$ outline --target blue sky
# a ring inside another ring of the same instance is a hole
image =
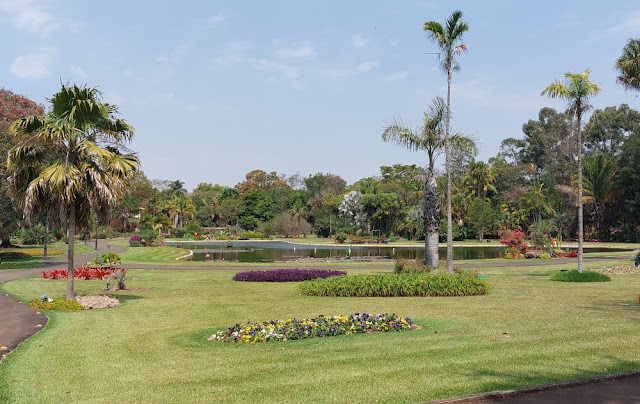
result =
[[[613,63],[630,37],[640,37],[640,4],[634,1],[450,1],[183,1],[0,0],[0,86],[43,103],[60,88],[61,81],[101,88],[106,102],[118,105],[122,116],[136,128],[136,138],[129,147],[140,154],[143,170],[149,179],[182,180],[190,191],[201,182],[233,186],[253,169],[306,176],[318,172],[335,173],[352,183],[361,178],[378,175],[381,164],[426,164],[424,154],[409,152],[381,140],[382,130],[392,117],[402,117],[416,127],[434,96],[446,96],[446,78],[433,54],[438,49],[428,41],[421,27],[428,20],[444,21],[456,8],[462,10],[471,30],[464,37],[470,51],[458,58],[462,69],[453,76],[452,102],[453,128],[476,136],[480,147],[479,161],[497,154],[501,140],[510,137],[522,138],[522,123],[535,118],[543,105],[563,110],[564,102],[540,97],[541,90],[568,71],[579,72],[591,67],[591,79],[602,87],[602,93],[591,101],[596,109],[623,103],[640,108],[637,95],[616,84]]]

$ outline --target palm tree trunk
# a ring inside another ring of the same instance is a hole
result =
[[[74,270],[74,252],[75,230],[75,203],[71,203],[69,208],[67,225],[68,227],[67,231],[68,235],[68,266],[67,289],[66,300],[75,300],[74,282],[74,278],[73,274]]]
[[[583,273],[583,241],[584,237],[583,222],[583,167],[582,156],[583,152],[581,124],[581,120],[580,105],[578,105],[577,112],[577,121],[578,165],[578,272]]]
[[[450,104],[451,82],[452,68],[449,62],[447,72],[447,80],[448,84],[447,93],[447,107],[446,120],[445,143],[445,167],[447,179],[447,270],[449,273],[453,273],[453,259],[452,216],[451,185],[450,158],[450,146],[449,142],[450,124]]]
[[[424,189],[424,205],[423,209],[425,241],[425,264],[429,267],[437,267],[439,258],[438,250],[439,234],[439,220],[440,216],[436,180],[432,171],[428,171]]]

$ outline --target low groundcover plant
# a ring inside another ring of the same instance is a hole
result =
[[[347,273],[342,271],[314,269],[282,268],[284,269],[279,269],[260,271],[250,271],[237,273],[232,279],[236,281],[257,282],[297,282],[319,278],[326,278],[334,276],[346,275]]]
[[[251,323],[244,325],[236,324],[225,331],[217,332],[208,339],[212,340],[234,343],[251,343],[273,341],[282,341],[361,333],[374,332],[400,331],[411,329],[413,324],[410,318],[401,317],[394,314],[376,314],[356,313],[352,315],[339,315],[328,317],[322,315],[308,319],[289,319],[282,321],[271,321],[259,323]]]

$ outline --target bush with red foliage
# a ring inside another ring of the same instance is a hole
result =
[[[577,252],[574,250],[571,251],[565,255],[565,257],[570,258],[574,258],[578,256]]]
[[[524,254],[527,249],[527,245],[525,241],[525,234],[520,231],[506,231],[502,233],[502,238],[497,240],[507,248],[507,253],[520,254]]]
[[[125,268],[114,268],[110,269],[104,268],[94,268],[83,267],[74,269],[74,278],[87,280],[92,279],[98,279],[103,280],[111,276],[115,272],[121,272],[126,273],[127,269]],[[44,279],[65,279],[68,275],[67,269],[53,269],[55,270],[42,271],[42,275]]]

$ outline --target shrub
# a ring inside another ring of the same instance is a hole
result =
[[[154,243],[158,237],[158,235],[155,230],[151,229],[140,230],[140,236],[142,239],[145,245],[150,245]]]
[[[480,295],[488,293],[491,288],[487,282],[472,274],[464,273],[462,274],[402,274],[364,275],[333,277],[324,279],[316,279],[303,282],[299,285],[299,290],[302,295],[325,296],[360,297],[440,296],[457,296]]]
[[[502,233],[502,238],[497,240],[506,247],[506,252],[514,254],[522,254],[526,252],[527,246],[525,240],[525,234],[520,231],[506,231]]]
[[[251,343],[273,341],[283,341],[341,335],[348,335],[360,333],[398,331],[411,329],[413,324],[411,318],[405,318],[392,314],[379,314],[375,315],[363,313],[356,313],[349,316],[342,315],[327,317],[320,315],[315,318],[298,320],[294,318],[282,321],[268,321],[260,323],[251,323],[244,325],[236,324],[225,331],[219,331],[208,339],[233,343]]]
[[[572,270],[568,271],[560,271],[556,272],[551,275],[551,281],[576,282],[604,282],[609,281],[612,279],[607,275],[591,271],[584,271],[581,273],[576,270]]]
[[[541,254],[540,254],[539,258],[544,259],[551,259],[551,255],[547,253],[543,253]]]
[[[4,251],[0,251],[0,259],[7,260],[11,260],[28,259],[32,257],[33,256],[23,251],[11,250],[2,250]]]
[[[422,260],[414,259],[401,259],[395,261],[394,273],[398,274],[403,273],[418,273],[416,274],[425,273],[447,273],[447,266],[446,261],[441,261],[438,263],[438,267],[428,267]],[[453,266],[454,273],[464,273],[462,272],[474,273],[474,271],[463,271],[459,266]]]
[[[54,298],[52,303],[45,299],[38,299],[32,300],[28,305],[36,309],[49,310],[69,311],[70,310],[84,310],[83,306],[78,302],[74,300],[67,300],[64,298]]]
[[[185,231],[194,235],[199,234],[201,234],[203,231],[202,227],[198,224],[196,223],[191,223],[186,226],[185,227]]]
[[[569,252],[565,255],[567,258],[574,258],[578,256],[577,252],[575,250],[573,250]]]
[[[261,271],[238,272],[232,279],[236,281],[257,282],[297,282],[319,278],[325,278],[335,276],[346,275],[347,273],[343,271],[339,271],[316,269],[287,269],[280,269]]]
[[[121,264],[121,259],[119,255],[111,252],[106,254],[102,254],[94,259],[87,262],[85,266],[91,267],[112,266],[116,264]]]
[[[247,231],[239,233],[238,237],[241,239],[260,239],[264,238],[264,234],[258,231]]]
[[[337,243],[342,244],[346,241],[347,237],[346,233],[342,232],[338,232],[336,235],[335,240],[336,238]]]
[[[44,225],[39,224],[26,229],[21,230],[21,239],[23,244],[27,245],[44,244],[45,240],[49,243],[53,241],[54,237],[52,233],[48,232]]]
[[[87,280],[94,279],[99,279],[103,280],[110,276],[117,271],[123,271],[126,273],[127,269],[117,268],[84,267],[76,268],[73,272],[75,278]],[[42,271],[42,275],[44,279],[66,279],[68,275],[68,269],[53,269],[55,270]]]

